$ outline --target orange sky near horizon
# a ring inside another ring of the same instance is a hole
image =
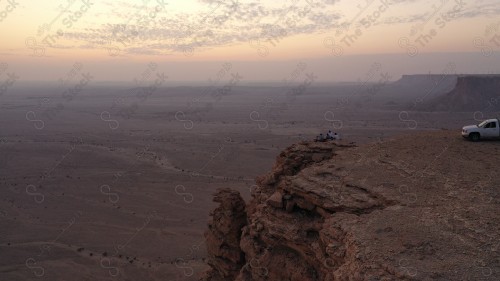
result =
[[[415,50],[419,53],[475,53],[488,52],[496,54],[500,49],[500,1],[485,0],[477,1],[451,0],[430,1],[418,0],[364,0],[360,1],[338,0],[291,0],[266,3],[262,1],[224,0],[191,0],[177,1],[151,0],[115,1],[75,0],[60,0],[51,2],[11,0],[0,2],[0,62],[29,64],[32,60],[41,60],[35,64],[58,65],[75,59],[112,65],[117,62],[146,63],[150,61],[178,62],[257,61],[288,61],[300,59],[332,59],[343,56],[410,53]],[[495,36],[499,36],[496,46]]]

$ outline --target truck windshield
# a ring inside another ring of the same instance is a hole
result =
[[[477,126],[479,127],[483,127],[489,122],[486,120],[482,122]]]

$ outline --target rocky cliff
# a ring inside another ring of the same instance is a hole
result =
[[[201,279],[208,280],[473,280],[497,280],[500,273],[499,243],[500,239],[500,220],[498,189],[500,178],[497,155],[500,151],[500,142],[471,143],[463,140],[457,133],[444,132],[424,133],[382,141],[359,147],[338,145],[334,143],[317,143],[305,142],[291,146],[280,154],[272,171],[268,174],[257,179],[258,186],[252,193],[252,199],[246,206],[237,191],[220,189],[213,199],[221,205],[213,212],[213,218],[206,232],[209,270]]]
[[[455,87],[450,91],[443,95],[433,98],[426,98],[423,103],[417,105],[417,108],[424,111],[441,111],[464,112],[471,112],[475,111],[488,112],[495,112],[500,110],[500,75],[464,75],[457,78]]]
[[[458,76],[454,74],[416,74],[412,75],[402,75],[401,79],[396,81],[387,87],[393,87],[398,89],[402,91],[401,93],[412,96],[414,95],[419,96],[427,94],[431,96],[446,93],[452,90],[456,85]]]

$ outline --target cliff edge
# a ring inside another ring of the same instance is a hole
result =
[[[497,280],[500,273],[500,219],[498,189],[500,182],[499,160],[500,142],[486,142],[474,143],[465,141],[455,132],[440,131],[400,137],[359,147],[325,143],[302,142],[289,147],[278,156],[275,165],[270,173],[257,179],[258,187],[252,191],[252,199],[246,206],[236,190],[220,189],[214,199],[221,205],[212,213],[213,217],[206,232],[209,270],[203,275],[202,280],[413,280]]]

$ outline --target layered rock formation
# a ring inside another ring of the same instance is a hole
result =
[[[454,89],[457,83],[458,76],[453,74],[416,74],[412,75],[402,75],[402,78],[387,86],[392,90],[397,90],[401,96],[402,93],[406,96],[410,96],[421,97],[427,94],[428,98],[431,98],[438,95],[442,94],[447,93]]]
[[[438,111],[467,112],[479,111],[484,112],[495,112],[500,110],[500,75],[464,75],[458,77],[454,88],[445,94],[434,98],[426,98],[423,103],[417,105],[417,109],[425,111]]]
[[[252,193],[252,200],[243,208],[241,199],[236,191],[220,190],[214,199],[221,204],[213,213],[213,218],[206,233],[211,270],[204,276],[205,280],[468,280],[496,280],[500,271],[499,243],[500,239],[498,187],[500,183],[497,158],[479,156],[500,152],[500,143],[490,142],[478,144],[467,142],[455,133],[439,132],[409,136],[359,147],[343,146],[332,143],[301,143],[292,146],[279,155],[271,173],[257,179],[258,187]]]
[[[208,226],[208,230],[205,235],[208,256],[207,260],[212,269],[205,273],[204,280],[234,280],[244,263],[244,257],[239,245],[240,241],[241,231],[246,222],[245,203],[238,192],[228,189],[219,189],[213,200],[221,205],[211,213],[213,219]]]

